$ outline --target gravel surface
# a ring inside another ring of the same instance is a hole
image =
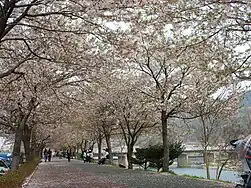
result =
[[[69,163],[64,159],[54,159],[54,161],[49,163],[41,162],[37,170],[26,188],[226,188],[230,188],[235,186],[231,184],[218,183],[211,181],[202,180],[182,177],[182,176],[167,175],[156,173],[146,172],[138,170],[133,170],[121,169],[116,167],[104,166],[99,166],[95,164],[86,164],[81,161],[73,160]]]

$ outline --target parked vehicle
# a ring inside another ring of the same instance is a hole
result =
[[[10,170],[10,168],[8,164],[6,163],[4,159],[0,159],[0,176],[4,175],[6,172]]]
[[[0,160],[2,160],[7,164],[10,169],[12,165],[12,160],[11,159],[7,159],[0,157]]]
[[[11,159],[12,158],[12,154],[10,153],[0,153],[0,157],[6,159]]]

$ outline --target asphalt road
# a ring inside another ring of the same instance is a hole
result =
[[[100,166],[96,164],[86,164],[81,161],[73,160],[69,163],[64,159],[54,159],[54,161],[45,163],[43,162],[41,163],[29,182],[28,186],[24,186],[27,188],[225,188],[229,188],[234,187],[234,185],[203,180],[181,177],[183,176],[167,175],[158,173],[146,172],[138,170],[133,170],[121,169],[116,167],[104,166]]]

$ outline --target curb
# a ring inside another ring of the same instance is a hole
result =
[[[38,164],[31,175],[26,178],[25,178],[24,182],[22,186],[22,188],[24,188],[28,187],[28,183],[29,184],[31,180],[38,168],[39,164]]]

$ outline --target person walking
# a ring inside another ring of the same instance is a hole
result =
[[[98,162],[99,165],[104,164],[105,164],[107,158],[108,160],[109,158],[109,156],[108,149],[103,149],[105,152],[102,153],[102,157],[101,158]]]
[[[71,151],[69,150],[67,150],[67,156],[68,162],[70,162],[71,156]]]
[[[93,162],[93,155],[92,151],[90,151],[89,156],[89,162]]]
[[[52,153],[50,149],[49,149],[47,153],[48,153],[48,161],[51,162]]]
[[[87,153],[85,149],[82,154],[83,158],[83,161],[86,162]]]
[[[45,147],[44,154],[44,158],[45,162],[47,162],[48,156],[48,152],[46,148]]]

